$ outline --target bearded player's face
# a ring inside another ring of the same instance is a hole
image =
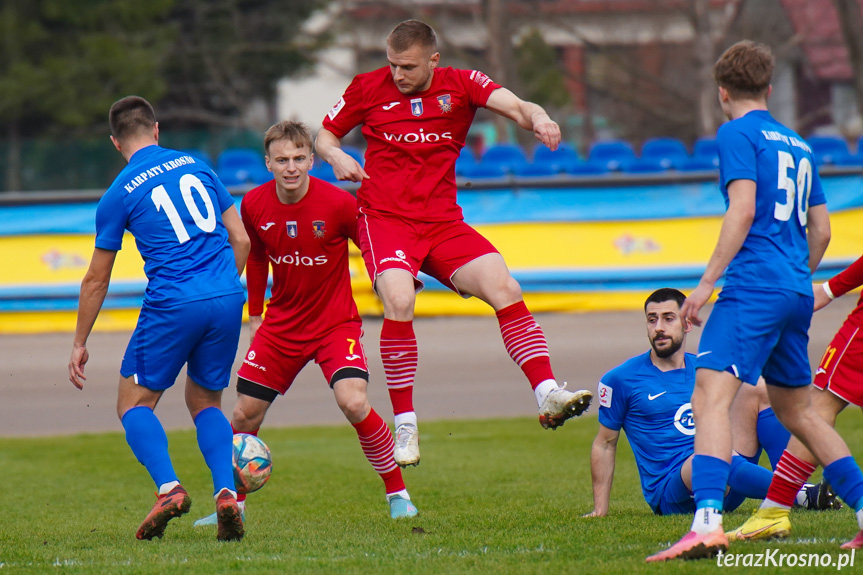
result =
[[[407,95],[427,90],[431,85],[434,69],[438,64],[440,56],[438,52],[430,53],[428,48],[416,44],[401,52],[394,52],[388,45],[387,50],[387,58],[389,62],[392,78],[400,93]]]

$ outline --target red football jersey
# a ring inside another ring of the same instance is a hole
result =
[[[456,202],[455,163],[463,146],[477,108],[485,106],[490,94],[500,86],[481,72],[448,68],[436,68],[429,90],[408,95],[400,94],[393,80],[388,66],[375,71],[358,75],[354,78],[341,99],[329,112],[322,126],[340,138],[362,123],[362,133],[367,142],[364,169],[371,178],[362,182],[357,197],[360,208],[402,216],[421,221],[449,221],[462,218],[462,211]]]
[[[844,270],[829,280],[829,287],[834,296],[838,297],[854,289],[863,285],[863,257],[861,257]],[[863,327],[863,294],[861,294],[856,307],[848,316],[848,320],[858,326]]]
[[[242,219],[251,241],[251,249],[246,267],[249,315],[262,315],[270,265],[273,271],[273,287],[262,329],[274,337],[293,341],[315,339],[325,334],[332,328],[350,321],[361,321],[352,296],[348,260],[348,240],[357,240],[356,200],[350,193],[311,176],[309,190],[297,204],[283,204],[277,197],[275,180],[248,191],[241,203]]]

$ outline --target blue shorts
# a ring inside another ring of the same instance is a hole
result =
[[[172,386],[184,364],[188,364],[187,373],[192,380],[203,387],[213,390],[221,390],[229,385],[239,342],[245,296],[241,293],[184,303],[176,306],[155,308],[145,305],[141,310],[136,328],[131,338],[122,361],[121,377],[134,376],[137,384],[152,390],[164,390]]]
[[[733,288],[722,290],[702,333],[696,367],[733,373],[741,381],[755,385],[759,376],[763,376],[768,384],[784,387],[799,387],[811,384],[811,371],[808,354],[808,332],[813,311],[813,296],[782,290],[766,291]]]
[[[659,502],[653,509],[654,513],[658,515],[687,514],[693,513],[696,509],[696,507],[693,495],[685,485],[681,476],[682,464],[669,472],[664,484],[659,489],[660,495]]]

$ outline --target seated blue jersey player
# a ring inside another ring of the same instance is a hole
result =
[[[152,106],[142,98],[131,96],[115,102],[109,113],[113,144],[128,162],[97,206],[95,251],[81,286],[76,332],[68,368],[71,383],[83,390],[84,369],[90,355],[85,345],[105,299],[117,251],[121,249],[125,230],[134,235],[148,281],[139,320],[121,364],[117,408],[129,444],[138,461],[144,465],[158,488],[158,501],[135,533],[138,540],[162,537],[168,521],[189,511],[191,503],[188,492],[181,486],[170,459],[166,434],[153,410],[166,389],[172,386],[184,364],[188,364],[184,399],[196,426],[199,447],[212,473],[219,525],[217,537],[220,541],[240,540],[245,533],[233,480],[231,427],[221,410],[221,391],[228,385],[239,339],[245,296],[239,278],[249,252],[250,242],[229,193],[207,166],[188,155],[158,146],[159,131]]]
[[[717,138],[720,163],[720,189],[727,208],[715,249],[698,284],[684,303],[680,315],[700,326],[699,311],[711,297],[721,276],[725,276],[723,287],[702,333],[696,365],[696,385],[692,397],[693,414],[698,424],[692,468],[692,479],[696,510],[690,529],[676,544],[647,558],[647,562],[681,559],[709,558],[728,549],[729,539],[723,528],[723,499],[731,467],[731,437],[730,408],[741,383],[757,381],[760,376],[766,381],[770,402],[782,424],[809,449],[824,469],[824,476],[840,498],[856,510],[858,523],[863,529],[863,474],[840,435],[813,409],[809,391],[811,376],[807,346],[814,301],[811,278],[830,240],[830,225],[824,194],[809,146],[800,136],[775,120],[767,109],[774,60],[769,47],[744,40],[727,49],[713,67],[720,105],[729,122],[719,128]],[[776,473],[789,471],[780,460]]]
[[[599,429],[591,451],[591,467],[595,507],[588,517],[600,517],[608,514],[617,447],[621,429],[625,432],[634,453],[645,500],[654,512],[660,515],[690,513],[695,510],[691,486],[691,461],[693,456],[695,431],[690,400],[695,381],[695,356],[685,352],[685,339],[692,325],[680,317],[680,306],[685,300],[684,294],[673,288],[662,288],[651,294],[644,305],[650,350],[625,362],[605,375],[599,385]],[[734,510],[747,498],[764,499],[773,475],[769,470],[756,464],[763,448],[771,461],[777,461],[791,436],[778,421],[766,400],[763,382],[742,390],[735,400],[735,450],[729,482],[729,491],[724,501],[726,511]],[[811,509],[832,507],[833,497],[826,484],[807,485],[799,491],[797,503]]]

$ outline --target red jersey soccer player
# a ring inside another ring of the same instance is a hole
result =
[[[334,394],[338,405],[355,428],[366,457],[383,479],[392,518],[409,517],[417,514],[402,480],[401,471],[393,459],[393,437],[385,423],[369,404],[367,397],[368,368],[361,342],[362,326],[351,292],[347,241],[356,238],[356,199],[347,192],[308,175],[313,162],[311,137],[303,124],[287,121],[272,126],[265,135],[266,162],[276,179],[253,189],[244,198],[241,205],[242,219],[251,240],[247,271],[251,345],[238,372],[238,398],[232,417],[233,431],[256,434],[272,401],[290,387],[299,371],[312,359],[319,365]],[[272,295],[263,320],[262,313],[270,265],[273,271]],[[198,521],[196,525],[212,524],[213,516]]]
[[[333,166],[337,178],[362,183],[358,191],[360,248],[376,291],[383,302],[385,319],[381,333],[381,354],[397,425],[395,459],[401,467],[419,463],[417,420],[411,397],[417,362],[417,346],[412,325],[416,290],[423,287],[417,273],[426,272],[463,297],[475,296],[492,306],[497,315],[506,349],[525,374],[536,394],[542,427],[554,428],[588,408],[592,395],[587,389],[572,393],[558,386],[553,376],[545,336],[523,302],[520,286],[511,276],[502,257],[488,241],[464,222],[461,209],[456,202],[455,164],[478,106],[487,108],[534,132],[538,140],[554,151],[560,142],[560,130],[540,106],[522,100],[480,72],[437,67],[440,59],[434,31],[424,22],[409,20],[398,25],[387,38],[388,67],[356,76],[342,97],[325,118],[316,143],[318,154]],[[340,148],[340,139],[360,123],[367,143],[365,170]]]
[[[811,395],[812,406],[822,419],[834,426],[837,415],[850,404],[863,408],[863,343],[860,332],[863,327],[863,296],[861,296],[856,307],[847,318],[828,346],[815,373]],[[743,526],[732,532],[735,539],[759,539],[785,537],[791,532],[789,513],[793,503],[793,497],[789,497],[789,491],[799,488],[814,471],[817,465],[816,459],[800,440],[792,436],[779,464],[759,513],[764,515],[762,523],[758,523],[758,517],[754,515]],[[815,311],[824,307],[835,298],[863,285],[863,256],[846,269],[821,285],[813,285]],[[842,545],[843,549],[863,549],[863,512],[857,511],[858,522],[861,530],[854,539]],[[768,521],[772,528],[762,529],[764,521]]]

